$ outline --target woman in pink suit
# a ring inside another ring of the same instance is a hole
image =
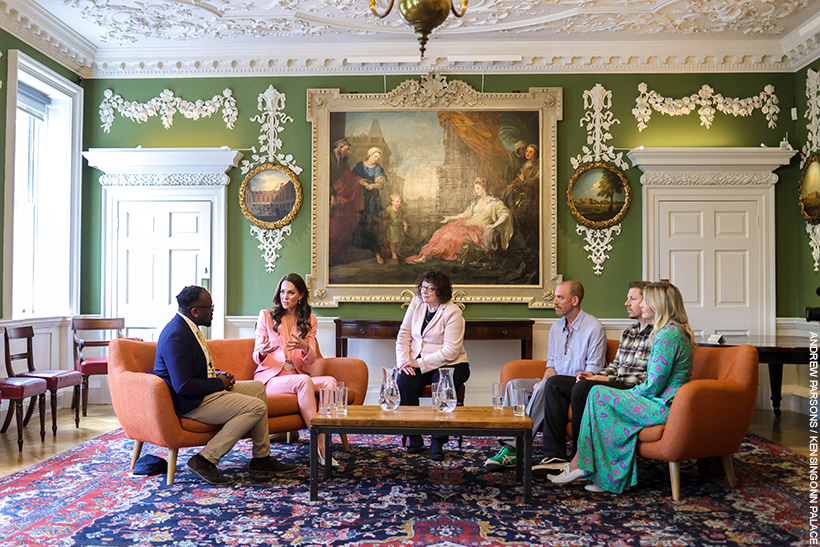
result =
[[[260,311],[256,329],[256,337],[253,358],[257,366],[253,379],[263,382],[268,394],[296,393],[301,416],[308,426],[312,417],[317,412],[316,393],[323,388],[334,388],[335,378],[328,376],[311,376],[311,366],[317,357],[317,343],[316,338],[317,320],[308,303],[306,283],[298,274],[291,273],[284,276],[280,281],[273,299],[273,307]],[[319,437],[319,463],[324,465],[324,436]],[[339,466],[334,459],[331,465]]]

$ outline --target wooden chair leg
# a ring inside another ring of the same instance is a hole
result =
[[[727,476],[727,480],[730,487],[736,487],[737,483],[736,477],[734,472],[732,459],[732,455],[721,455],[721,461],[723,465],[724,470]]]
[[[57,426],[57,390],[50,390],[50,399],[51,407],[52,425],[53,437],[56,438]]]
[[[134,447],[132,453],[131,462],[129,470],[133,471],[136,463],[139,458],[143,444],[143,441],[134,441]]]
[[[39,395],[39,409],[41,430],[40,431],[41,438],[41,442],[44,442],[45,438],[45,393]]]
[[[34,406],[38,396],[31,396],[30,403],[23,422],[24,426],[27,426],[30,420],[33,415]]]
[[[86,417],[87,415],[89,380],[89,375],[83,375],[82,382],[82,387],[81,391],[82,395],[82,416]]]
[[[177,463],[178,449],[174,448],[168,448],[168,460],[167,483],[168,485],[172,485],[174,481],[176,465]]]
[[[17,408],[16,401],[9,401],[9,405],[7,409],[7,413],[6,418],[3,425],[0,429],[0,433],[4,433],[7,431],[13,417],[15,413],[15,409]],[[20,408],[20,413],[22,416],[22,405]]]
[[[674,501],[680,501],[680,462],[669,462],[670,477],[672,493],[672,497]]]
[[[347,434],[342,433],[341,435],[340,433],[340,438],[345,452],[349,452],[350,448],[347,437]]]
[[[16,410],[15,413],[17,416],[18,442],[19,451],[22,452],[23,442],[23,428],[24,424],[23,413],[23,399],[19,399],[15,401],[15,406]]]
[[[79,405],[74,405],[75,417],[75,428],[79,428],[80,418],[80,412]],[[73,391],[74,392],[73,399],[78,399],[80,392],[80,385],[75,385]]]

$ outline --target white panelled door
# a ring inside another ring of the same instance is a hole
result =
[[[762,304],[759,300],[761,278],[759,274],[759,258],[758,201],[699,201],[661,198],[658,203],[659,253],[657,279],[668,279],[681,290],[691,325],[697,334],[749,334],[758,332],[758,320]]]
[[[211,275],[211,201],[119,201],[117,213],[117,267],[116,294],[118,315],[127,318],[128,335],[141,337],[145,340],[155,340],[166,323],[171,319],[177,308],[175,296],[185,285],[202,285],[208,288]]]

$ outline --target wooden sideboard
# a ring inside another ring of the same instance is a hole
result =
[[[521,359],[532,359],[533,343],[533,320],[517,320],[498,319],[494,320],[466,320],[464,340],[521,340]],[[347,357],[348,339],[396,339],[401,325],[401,320],[345,319],[336,319],[336,356]]]

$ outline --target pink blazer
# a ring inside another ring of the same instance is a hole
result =
[[[396,354],[397,364],[410,357],[414,358],[421,353],[418,361],[421,371],[425,373],[446,366],[469,361],[463,344],[465,325],[461,309],[451,301],[440,306],[422,336],[421,329],[427,307],[418,295],[411,302],[402,322],[396,342]]]
[[[253,360],[258,365],[253,378],[265,383],[272,378],[278,376],[284,368],[286,343],[288,338],[284,332],[284,327],[281,323],[275,331],[269,311],[265,309],[260,312],[256,327],[255,344],[253,354]],[[310,375],[309,367],[316,359],[316,351],[317,343],[316,339],[317,323],[316,316],[312,313],[310,318],[311,326],[306,338],[310,345],[308,352],[297,350],[291,351],[291,360],[299,373]],[[260,357],[259,350],[268,340],[277,348],[263,359]],[[300,336],[300,330],[295,324],[291,335]]]

